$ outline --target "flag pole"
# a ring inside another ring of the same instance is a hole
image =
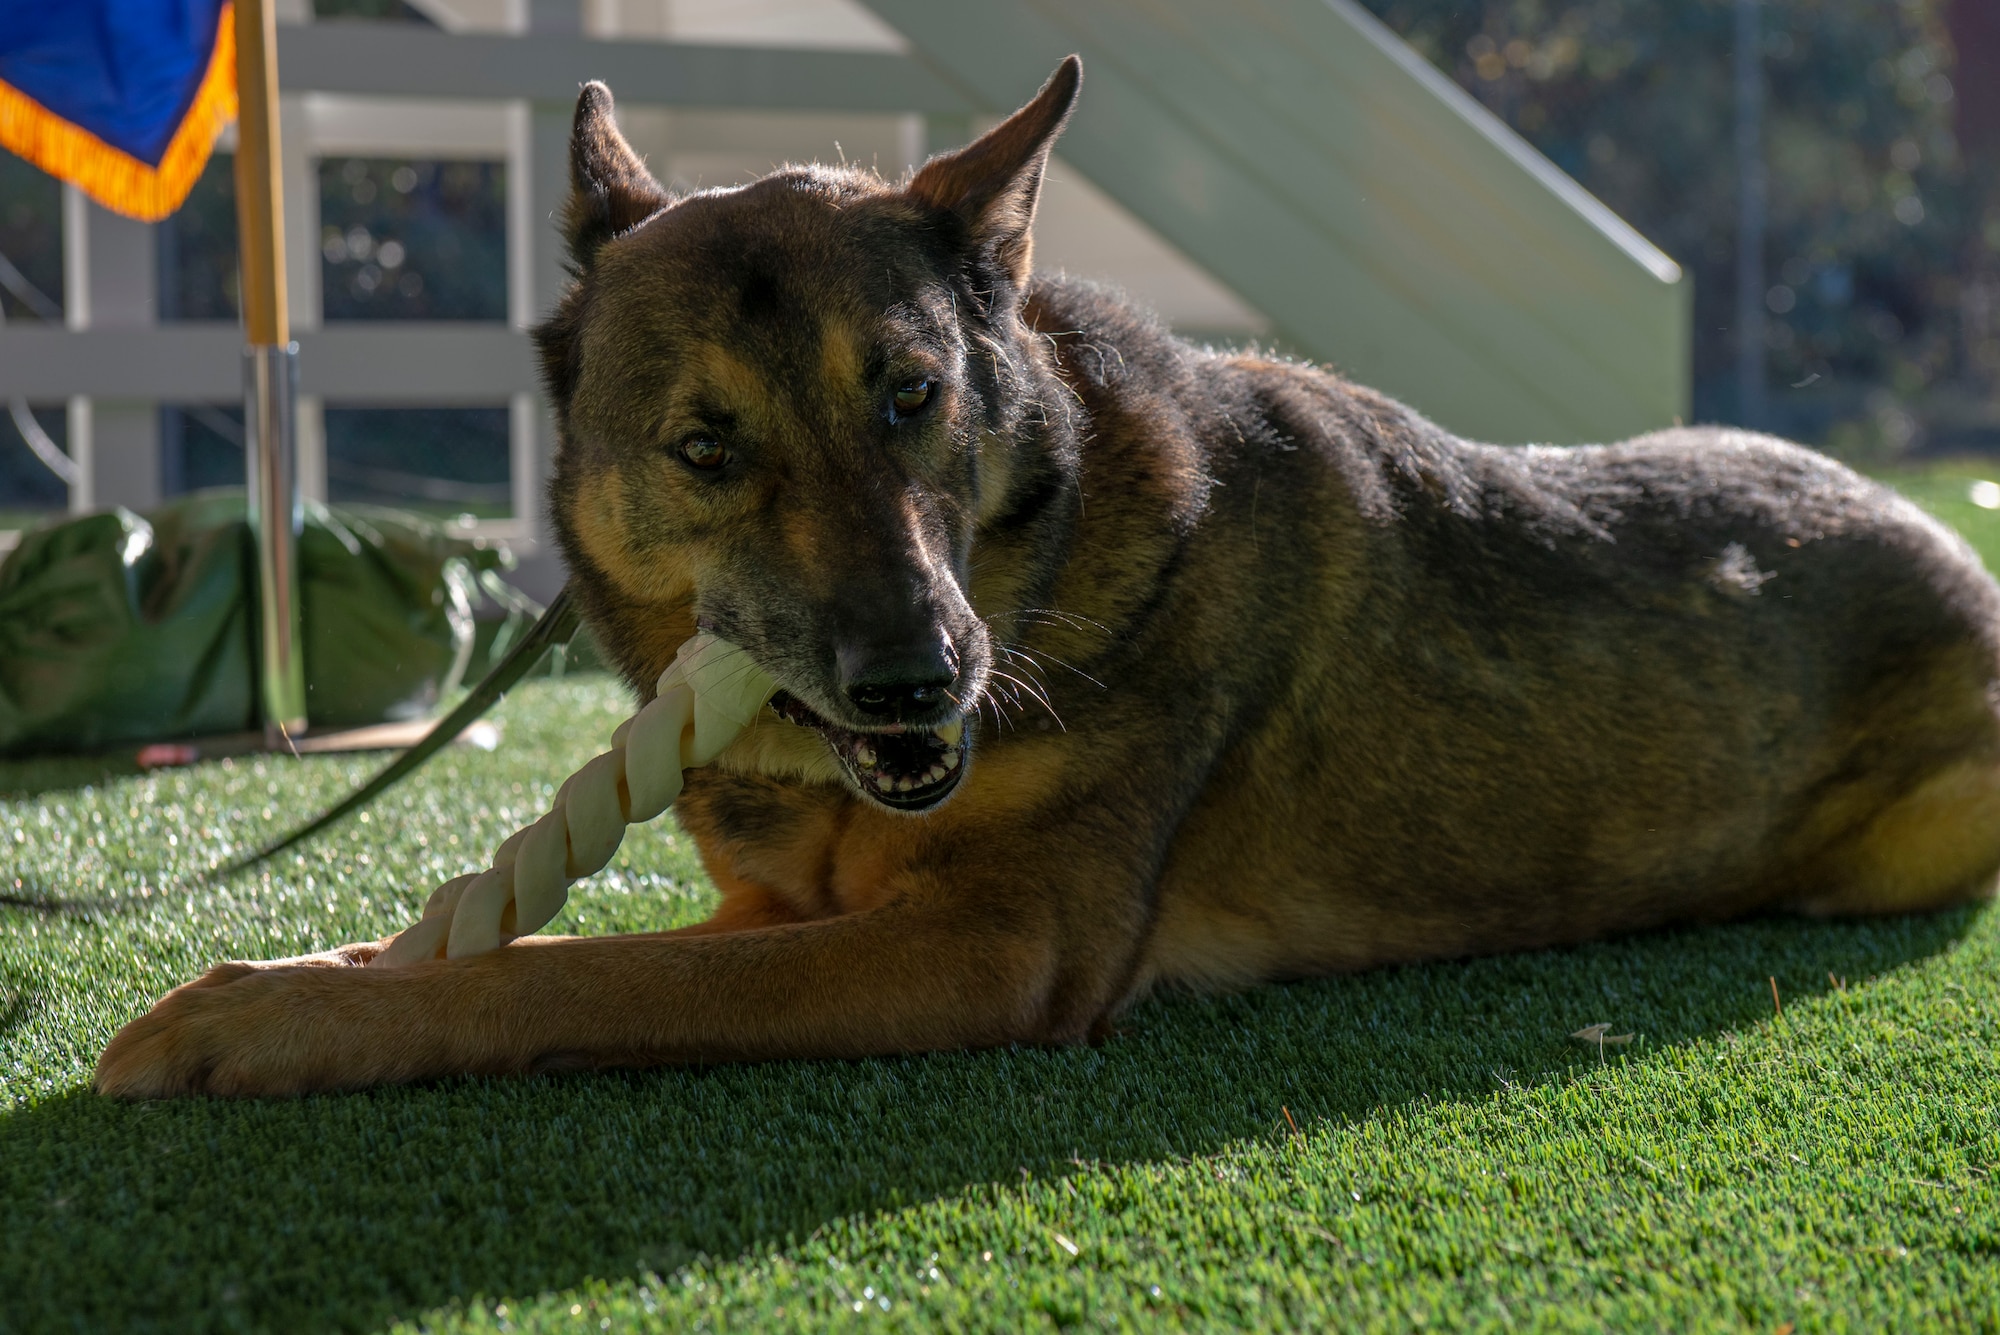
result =
[[[294,425],[298,347],[290,338],[285,271],[275,15],[271,0],[234,0],[239,112],[235,178],[239,232],[240,293],[245,336],[246,481],[249,519],[257,550],[258,700],[267,744],[275,749],[306,726],[306,709],[296,556],[303,516],[296,487]]]

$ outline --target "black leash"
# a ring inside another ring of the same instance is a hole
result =
[[[326,812],[258,852],[210,872],[200,879],[211,883],[237,875],[306,840],[359,809],[418,768],[489,710],[508,690],[531,671],[550,648],[566,645],[574,635],[580,620],[567,585],[548,605],[539,619],[453,711],[440,721],[422,738],[351,795]]]

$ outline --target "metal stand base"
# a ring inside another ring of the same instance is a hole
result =
[[[248,518],[257,546],[258,695],[267,749],[286,750],[286,740],[304,732],[307,722],[306,692],[300,628],[297,542],[304,518],[296,487],[294,429],[298,343],[281,346],[252,345],[245,348],[245,405]]]
[[[150,744],[130,754],[141,770],[191,765],[201,761],[230,757],[272,753],[305,756],[385,750],[404,750],[425,739],[433,725],[430,719],[338,730],[307,730],[285,736],[274,747],[263,732],[218,735],[176,742]],[[499,725],[489,720],[478,720],[464,729],[453,740],[488,752],[496,749],[500,740]]]

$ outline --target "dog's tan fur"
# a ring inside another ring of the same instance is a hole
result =
[[[742,644],[830,728],[870,727],[848,702],[868,665],[949,662],[953,700],[913,727],[969,710],[976,744],[956,793],[918,815],[862,794],[817,730],[769,713],[687,787],[678,809],[722,895],[713,920],[682,931],[632,937],[524,940],[480,957],[360,970],[379,942],[291,962],[222,965],[126,1027],[102,1057],[97,1086],[118,1095],[293,1093],[453,1074],[704,1060],[834,1057],[1089,1037],[1159,984],[1211,987],[1582,940],[1611,932],[1768,909],[1865,914],[1935,907],[1990,893],[2000,861],[2000,594],[1961,542],[1893,495],[1806,451],[1744,433],[1681,431],[1591,450],[1504,450],[1458,441],[1397,404],[1310,366],[1190,349],[1100,291],[1030,279],[1029,229],[1043,164],[1078,87],[1073,61],[1014,119],[897,188],[851,170],[789,169],[746,189],[669,199],[618,138],[602,88],[579,102],[568,235],[580,279],[540,337],[562,433],[554,512],[590,624],[640,694],[699,622]],[[687,441],[727,443],[726,466],[694,470]],[[934,401],[899,418],[885,396],[927,384]]]

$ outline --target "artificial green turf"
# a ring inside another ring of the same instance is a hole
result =
[[[377,807],[252,883],[190,892],[178,878],[312,814],[380,760],[238,761],[137,778],[87,760],[0,765],[0,1061],[0,1330],[165,1328],[712,1329],[868,1324],[1006,1330],[1050,1325],[1558,1329],[2000,1329],[1999,912],[1974,911],[1850,924],[1774,920],[1271,988],[1221,1000],[1172,996],[1141,1005],[1102,1048],[480,1081],[285,1102],[113,1104],[84,1092],[96,1051],[157,994],[222,957],[283,955],[383,933],[540,807],[625,712],[618,689],[599,676],[531,685],[506,703],[498,753],[452,752]],[[609,871],[578,886],[558,931],[621,932],[695,920],[711,897],[688,849],[667,824],[631,836]],[[1601,1054],[1566,1035],[1599,1020],[1638,1037]]]

